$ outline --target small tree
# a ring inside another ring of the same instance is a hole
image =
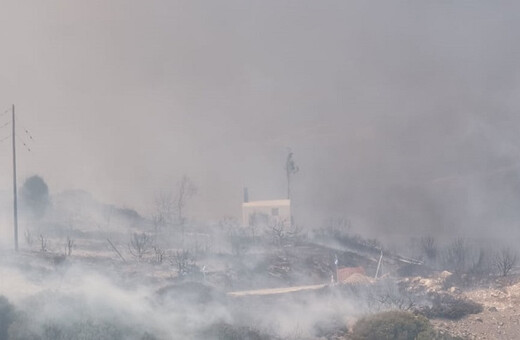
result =
[[[73,247],[74,247],[75,241],[69,237],[67,237],[66,248],[66,254],[67,256],[71,256]]]
[[[497,252],[495,256],[494,263],[495,267],[501,276],[507,276],[516,264],[518,259],[518,254],[510,248],[503,248],[501,251]]]
[[[287,222],[283,221],[278,221],[271,224],[271,228],[270,232],[272,239],[272,241],[275,246],[282,247],[288,245],[294,245],[301,241],[303,237],[302,230],[299,226],[295,225],[287,225]]]
[[[179,223],[183,223],[185,218],[183,212],[188,200],[189,200],[196,194],[198,189],[191,179],[187,175],[183,175],[183,176],[177,185],[177,195],[175,201],[177,218]]]
[[[183,175],[183,176],[177,185],[177,192],[175,200],[177,222],[180,227],[182,236],[182,244],[184,244],[185,230],[185,222],[184,209],[188,201],[196,194],[198,189],[191,179],[187,175]]]
[[[482,247],[477,250],[474,253],[473,259],[471,264],[469,268],[469,273],[476,275],[483,275],[487,276],[491,271],[492,262],[491,264],[487,251]]]
[[[175,191],[164,192],[156,196],[155,201],[155,211],[152,216],[152,223],[153,223],[156,235],[157,235],[160,229],[164,227],[171,229],[175,226],[179,227],[182,234],[182,243],[184,243],[185,223],[185,208],[188,202],[197,192],[197,187],[187,175],[184,175],[177,183]]]
[[[463,238],[457,238],[449,244],[445,250],[444,259],[445,266],[450,270],[460,273],[464,272],[467,266],[469,248]]]
[[[140,261],[142,260],[143,256],[147,254],[149,250],[151,243],[151,239],[149,235],[143,232],[144,233],[133,233],[131,240],[128,246],[130,253]]]
[[[381,279],[367,291],[366,300],[370,309],[375,311],[388,310],[392,310],[396,309],[405,311],[409,311],[414,309],[416,305],[416,296],[400,289],[391,279]]]
[[[24,232],[24,236],[25,242],[26,242],[28,246],[32,246],[33,242],[33,238],[32,234],[29,230],[25,230]]]
[[[40,234],[40,251],[45,252],[47,251],[47,239],[42,235],[44,234]]]
[[[282,247],[285,243],[286,237],[287,237],[285,229],[283,223],[276,222],[271,225],[271,235],[273,244],[279,247]]]
[[[351,231],[352,225],[350,220],[344,217],[331,217],[325,221],[325,226],[323,229],[324,233],[330,236],[335,237],[340,237],[346,235]]]
[[[197,267],[195,263],[195,259],[191,252],[187,250],[182,250],[174,252],[170,259],[171,264],[175,266],[177,270],[179,277],[182,277],[191,274],[196,271]]]
[[[155,262],[159,264],[162,264],[166,253],[162,248],[157,245],[156,244],[153,248],[155,257]]]
[[[432,236],[425,236],[427,237],[422,237],[420,241],[420,245],[422,253],[424,254],[429,261],[435,261],[437,257],[438,249],[437,244],[435,240]]]
[[[41,176],[34,175],[26,179],[20,189],[20,202],[23,208],[26,208],[28,212],[33,216],[31,217],[38,219],[44,216],[47,209],[50,204],[49,191],[48,186]]]
[[[174,223],[175,215],[175,211],[174,207],[175,205],[175,201],[172,192],[162,192],[156,196],[154,202],[155,210],[152,216],[152,221],[154,226],[154,230],[157,235],[161,229],[166,228],[170,228]]]
[[[232,254],[236,256],[240,256],[246,253],[251,245],[253,239],[247,234],[246,230],[239,227],[235,227],[237,228],[232,228],[228,229],[227,233],[227,237],[231,246],[231,250]]]

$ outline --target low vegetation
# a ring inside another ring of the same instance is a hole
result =
[[[272,340],[273,336],[263,332],[253,327],[249,326],[237,326],[227,323],[223,322],[219,322],[210,326],[204,330],[201,334],[201,338],[216,340]]]
[[[8,332],[10,325],[14,322],[15,318],[15,313],[14,308],[4,296],[0,296],[0,339],[8,339]]]
[[[178,192],[158,197],[153,217],[148,219],[132,214],[120,214],[111,206],[93,222],[72,209],[74,218],[51,221],[26,231],[27,266],[37,273],[32,279],[43,287],[47,281],[44,275],[67,277],[67,271],[79,264],[80,271],[87,267],[114,279],[115,295],[125,301],[114,314],[125,314],[127,302],[135,302],[134,293],[146,299],[129,308],[137,317],[127,319],[114,317],[111,311],[102,318],[97,318],[97,311],[106,307],[83,313],[80,317],[64,322],[48,313],[44,306],[51,305],[58,310],[69,303],[57,304],[53,301],[37,301],[30,306],[14,306],[0,299],[0,338],[37,340],[54,339],[124,339],[147,340],[171,338],[232,339],[439,339],[452,339],[449,335],[437,333],[428,319],[459,320],[468,315],[482,312],[482,305],[464,298],[456,291],[483,278],[513,275],[517,261],[516,253],[512,250],[492,251],[476,246],[467,239],[461,238],[441,242],[430,236],[419,239],[417,245],[418,254],[405,258],[386,248],[376,239],[371,240],[354,233],[347,219],[332,219],[312,231],[287,223],[271,223],[244,228],[237,220],[229,218],[210,226],[187,220],[183,209],[194,191],[185,178],[178,186]],[[315,290],[299,293],[295,291],[246,297],[237,293],[290,289],[319,285]],[[348,267],[363,267],[363,272],[350,282],[345,277],[338,283],[336,269],[353,269]],[[430,287],[420,290],[409,289],[418,281],[432,281],[444,270],[449,271],[432,291]],[[139,323],[143,318],[142,310],[159,324]],[[353,321],[361,315],[365,316],[351,327]],[[172,328],[170,316],[178,323]],[[382,252],[384,256],[380,267],[378,263]],[[85,301],[73,304],[86,307]],[[407,279],[408,287],[399,285]],[[90,224],[101,226],[94,231]],[[378,267],[381,275],[374,279]],[[178,329],[183,334],[171,334]],[[42,260],[39,266],[33,259]],[[43,309],[33,314],[35,308]]]
[[[438,318],[456,320],[470,314],[477,314],[483,311],[482,305],[470,300],[462,298],[458,298],[448,294],[442,293],[443,294],[434,293],[430,294],[431,298],[431,306],[427,306],[421,309],[420,313],[429,318]]]
[[[436,331],[425,317],[402,311],[388,311],[365,317],[356,322],[353,328],[351,336],[353,340],[430,340],[434,339],[443,340],[450,340],[454,338],[446,334],[441,334]]]

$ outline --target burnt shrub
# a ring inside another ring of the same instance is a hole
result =
[[[400,277],[404,277],[421,276],[426,277],[432,274],[433,270],[433,269],[427,266],[423,265],[415,264],[411,263],[409,264],[403,265],[398,268],[397,273]]]
[[[433,293],[430,297],[432,305],[424,307],[419,311],[420,313],[428,318],[440,318],[453,320],[457,320],[467,315],[480,313],[483,309],[482,305],[473,301],[468,299],[458,298],[448,294]]]
[[[164,303],[164,302],[168,303],[174,301],[178,296],[182,296],[184,300],[194,305],[203,304],[207,304],[213,301],[225,302],[226,296],[221,292],[209,286],[199,282],[186,281],[180,283],[163,287],[156,292],[156,296],[159,302]]]
[[[15,318],[15,314],[13,305],[11,305],[6,297],[0,295],[0,339],[8,339],[8,331],[9,327],[13,322]]]
[[[442,335],[436,332],[428,320],[423,316],[401,311],[389,311],[372,315],[361,319],[354,325],[352,333],[352,339],[357,340],[426,340],[437,339],[442,340],[455,339],[448,335]]]
[[[483,282],[486,282],[484,275],[465,274],[454,273],[446,278],[442,286],[446,290],[452,287],[462,287],[467,288],[476,287],[480,286]]]
[[[220,322],[212,325],[205,329],[202,333],[200,337],[201,339],[216,340],[268,340],[273,338],[259,330],[249,326],[238,326],[232,325],[224,322]]]
[[[332,315],[319,321],[315,323],[313,327],[314,335],[318,338],[324,338],[328,339],[335,338],[342,336],[348,333],[348,329],[346,324],[339,315]]]
[[[9,329],[9,337],[0,339],[19,340],[58,340],[81,339],[112,340],[126,340],[130,339],[137,340],[153,340],[158,339],[152,333],[146,332],[143,333],[142,330],[118,323],[88,320],[76,323],[61,323],[55,320],[46,322],[42,325],[35,324],[34,320],[28,319],[22,315]]]
[[[360,319],[353,327],[352,339],[359,340],[410,339],[414,339],[418,338],[419,334],[431,331],[431,326],[428,320],[421,316],[416,316],[408,312],[396,311],[389,311],[380,313]]]

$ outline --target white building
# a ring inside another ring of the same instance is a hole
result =
[[[275,200],[253,201],[250,202],[246,200],[242,205],[243,223],[244,226],[270,226],[276,224],[281,223],[287,226],[291,226],[291,205],[289,199]]]

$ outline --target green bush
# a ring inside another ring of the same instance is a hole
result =
[[[369,316],[361,319],[353,326],[352,339],[357,340],[426,340],[437,339],[442,340],[455,339],[449,336],[438,334],[433,328],[429,321],[425,317],[407,312],[399,311],[388,311]]]

